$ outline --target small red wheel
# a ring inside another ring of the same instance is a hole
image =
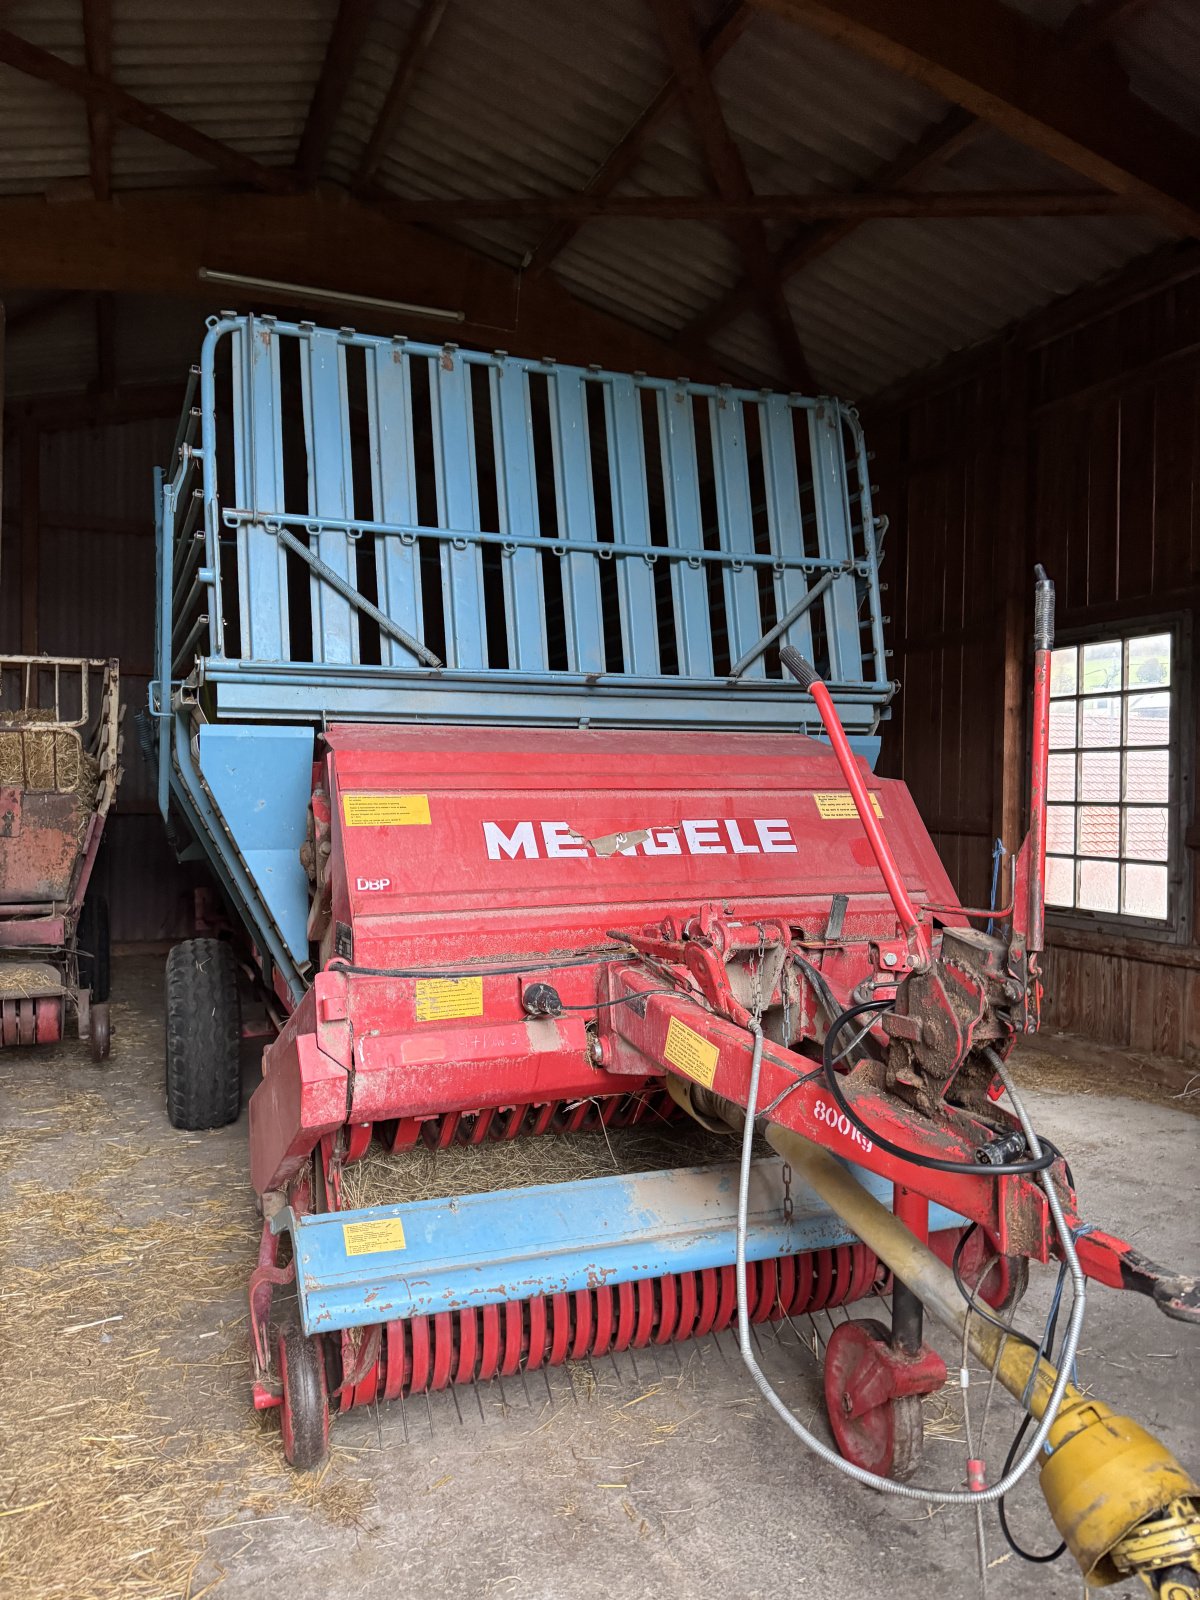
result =
[[[109,1002],[105,1001],[90,1006],[89,1016],[89,1047],[91,1058],[98,1062],[108,1058],[110,1050],[110,1019]]]
[[[840,1453],[845,1459],[877,1475],[902,1481],[914,1474],[921,1457],[923,1441],[921,1394],[892,1395],[888,1372],[894,1358],[888,1330],[877,1319],[851,1320],[838,1326],[831,1335],[824,1356],[824,1390],[830,1426]]]
[[[319,1466],[327,1456],[330,1419],[324,1357],[320,1337],[306,1338],[296,1324],[289,1324],[279,1333],[278,1356],[282,1383],[281,1427],[285,1459],[297,1471],[309,1471]]]

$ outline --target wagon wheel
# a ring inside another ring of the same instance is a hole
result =
[[[879,1476],[902,1481],[914,1475],[923,1451],[923,1414],[920,1394],[893,1396],[879,1379],[891,1349],[889,1331],[879,1320],[863,1319],[840,1324],[831,1336],[825,1353],[824,1384],[829,1423],[842,1458]]]
[[[278,1358],[282,1382],[281,1427],[285,1458],[297,1471],[309,1471],[320,1465],[327,1456],[330,1418],[324,1356],[321,1337],[306,1338],[296,1324],[290,1323],[281,1330],[278,1341]]]

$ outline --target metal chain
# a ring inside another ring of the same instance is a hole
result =
[[[790,1223],[792,1219],[794,1210],[794,1204],[791,1191],[792,1173],[791,1165],[785,1161],[782,1166],[781,1174],[783,1189],[783,1216],[785,1223]]]

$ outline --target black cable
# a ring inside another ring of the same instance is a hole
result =
[[[972,1222],[962,1233],[955,1247],[951,1261],[951,1268],[956,1285],[973,1313],[1005,1334],[1036,1350],[1040,1347],[1027,1335],[998,1318],[989,1307],[979,1301],[962,1277],[961,1268],[962,1255],[968,1241],[979,1228],[979,1223]]]
[[[1017,1542],[1008,1522],[1005,1503],[1006,1496],[1000,1496],[996,1502],[998,1518],[1003,1536],[1013,1553],[1026,1562],[1033,1564],[1049,1564],[1060,1558],[1068,1548],[1065,1539],[1053,1552],[1037,1553],[1027,1551]],[[1050,1359],[1056,1334],[1061,1298],[1056,1291],[1038,1352]],[[1022,1442],[1033,1418],[1031,1413],[1026,1413],[1019,1425],[1005,1460],[1002,1477],[1007,1474],[1016,1458]],[[1060,1287],[1063,1279],[1060,1272]]]
[[[1038,1159],[994,1165],[968,1161],[949,1161],[923,1155],[892,1142],[859,1118],[843,1094],[834,1063],[834,1048],[842,1028],[850,1021],[868,1011],[891,1007],[892,1001],[870,1000],[844,1010],[830,1025],[823,1044],[822,1063],[825,1084],[841,1111],[858,1131],[886,1153],[920,1168],[960,1175],[965,1174],[995,1177],[1032,1175],[1050,1168],[1056,1158],[1055,1153],[1046,1149]]]

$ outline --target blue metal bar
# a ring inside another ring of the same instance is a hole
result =
[[[354,505],[345,351],[334,332],[313,328],[307,337],[301,371],[308,467],[309,512],[320,518],[353,519]],[[328,663],[359,660],[359,620],[348,602],[316,574],[310,583],[314,658]],[[315,555],[346,582],[356,586],[356,546],[342,530],[324,522],[315,536]]]
[[[264,525],[299,528],[312,535],[328,528],[352,534],[373,533],[379,536],[395,534],[410,542],[422,537],[443,543],[494,543],[506,547],[548,550],[556,554],[578,551],[606,558],[642,557],[670,562],[757,565],[775,568],[788,566],[807,571],[843,570],[845,563],[805,556],[789,561],[771,554],[735,554],[722,550],[694,549],[651,544],[619,546],[599,539],[587,540],[512,533],[425,526],[421,524],[389,524],[363,518],[342,519],[316,518],[308,514],[283,512],[273,515]],[[223,511],[223,522],[232,529],[253,518],[252,511],[234,506]],[[857,563],[859,570],[865,570],[865,559]]]
[[[832,402],[810,413],[808,418],[819,551],[824,559],[840,562],[852,562],[854,558],[841,424],[841,409]],[[862,663],[857,598],[852,584],[843,583],[832,585],[824,600],[831,675],[844,682],[862,679]]]
[[[242,325],[238,319],[210,319],[201,354],[202,470],[206,567],[214,574],[215,591],[219,597],[224,594],[221,566],[220,537],[221,518],[217,468],[217,446],[215,357],[219,341]],[[218,657],[225,656],[223,605],[210,606],[209,631],[211,655]]]
[[[478,527],[479,515],[470,378],[461,352],[447,348],[429,362],[435,474],[439,523],[447,528]],[[459,667],[487,666],[487,652],[481,551],[476,543],[465,539],[442,544],[441,556],[447,663]]]
[[[684,385],[677,385],[673,390],[659,394],[658,403],[662,472],[668,524],[674,535],[673,546],[688,556],[688,563],[677,562],[672,569],[672,592],[680,675],[690,678],[713,675],[713,651],[706,575],[701,566],[704,550],[694,421],[690,391]]]
[[[808,584],[804,562],[804,547],[793,411],[782,395],[767,396],[760,409],[760,432],[762,440],[767,517],[772,551],[784,565],[775,578],[776,605],[780,617],[788,614],[805,599]],[[807,660],[812,660],[813,646],[811,616],[805,611],[787,632],[786,640]]]
[[[418,513],[414,435],[411,393],[410,358],[399,344],[367,349],[367,401],[374,519],[381,525],[415,524]],[[408,633],[422,639],[424,630],[419,546],[396,535],[377,534],[376,543],[376,579],[380,609]],[[381,639],[381,659],[387,664],[403,664],[415,659],[410,649],[385,633]]]
[[[596,545],[596,523],[584,375],[574,368],[556,369],[549,380],[551,433],[554,465],[558,531],[566,549],[567,542]],[[561,562],[568,668],[572,671],[603,671],[605,666],[602,605],[596,556],[571,553],[564,555]]]
[[[489,376],[497,496],[500,532],[508,536],[502,566],[505,601],[508,660],[511,667],[531,671],[544,670],[548,664],[544,580],[542,556],[533,543],[539,525],[531,407],[528,376],[523,363],[505,360],[492,367]]]
[[[165,504],[164,470],[154,468],[154,487],[156,578],[158,589],[158,604],[155,622],[155,656],[157,680],[149,685],[150,710],[157,719],[156,730],[158,740],[157,765],[157,797],[159,810],[166,821],[169,807],[171,716],[171,663],[173,560],[171,529],[175,512]]]
[[[721,547],[737,559],[723,570],[723,586],[731,662],[738,662],[763,632],[758,594],[758,574],[753,568],[738,570],[746,556],[755,555],[752,503],[747,458],[745,422],[741,402],[719,397],[709,401],[710,428],[718,519]],[[745,668],[745,676],[760,677],[766,672],[760,656]]]
[[[270,324],[249,317],[245,328],[234,331],[231,343],[235,493],[240,504],[269,510],[283,504],[282,416],[279,369],[279,341]],[[262,660],[284,660],[289,658],[288,603],[286,561],[278,542],[258,522],[239,525],[237,562],[242,656]]]
[[[657,675],[660,669],[656,594],[653,569],[643,553],[652,547],[650,528],[644,441],[640,396],[631,377],[614,377],[604,385],[614,542],[619,546],[641,547],[642,560],[620,560],[617,573],[624,669],[631,674]]]
[[[416,1316],[733,1265],[736,1257],[736,1163],[627,1175],[301,1217],[286,1208],[272,1220],[273,1230],[291,1234],[302,1325],[308,1335]],[[746,1259],[755,1261],[854,1242],[854,1234],[802,1186],[793,1182],[791,1215],[785,1215],[782,1163],[771,1158],[753,1163]],[[859,1180],[887,1205],[891,1186],[855,1168]],[[930,1223],[935,1230],[961,1223],[952,1213],[933,1206]]]

